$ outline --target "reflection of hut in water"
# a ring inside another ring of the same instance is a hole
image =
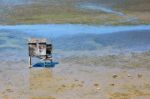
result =
[[[46,39],[42,39],[32,38],[33,39],[29,39],[28,43],[29,49],[29,54],[30,68],[32,64],[31,61],[32,63],[31,58],[32,57],[37,57],[44,60],[50,60],[52,63],[52,51],[51,53],[52,49],[52,44],[50,43],[47,44],[47,40]]]

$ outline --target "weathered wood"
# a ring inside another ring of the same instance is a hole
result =
[[[30,55],[29,60],[29,68],[32,68],[32,60]]]
[[[46,43],[48,41],[46,39],[42,38],[30,38],[28,41],[28,43]]]
[[[32,61],[31,57],[37,57],[46,61],[51,61],[52,63],[52,44],[51,43],[47,44],[47,40],[45,39],[41,39],[37,38],[39,39],[35,38],[32,38],[28,40],[29,52],[29,64],[30,66],[28,67],[32,67]]]
[[[48,40],[44,39],[39,39],[31,38],[33,39],[29,39],[28,43],[29,47],[29,56],[33,56],[31,57],[36,56],[46,56],[46,54],[49,54],[47,53],[51,54],[51,49],[52,49],[50,45],[53,45],[51,44],[46,44],[46,41]]]

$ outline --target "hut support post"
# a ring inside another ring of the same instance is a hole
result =
[[[32,68],[32,60],[30,55],[29,58],[29,68]]]

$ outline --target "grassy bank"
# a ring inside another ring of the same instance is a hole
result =
[[[40,1],[42,0],[36,0],[38,1],[32,0],[34,2],[30,4],[18,5],[2,5],[1,8],[0,15],[1,21],[0,19],[0,24],[34,24],[53,23],[68,23],[77,24],[75,23],[82,24],[96,24],[123,25],[145,24],[149,24],[150,23],[150,19],[147,17],[150,16],[149,11],[150,10],[147,4],[150,1],[146,0],[144,0],[141,4],[140,0],[128,1],[123,1],[121,2],[117,0],[114,0],[115,4],[112,5],[112,1],[108,0],[100,0],[102,1],[96,0],[90,0],[88,1],[89,3],[102,4],[108,5],[108,7],[111,7],[121,11],[122,12],[126,14],[126,16],[118,16],[118,15],[107,13],[100,11],[96,11],[85,9],[80,9],[76,7],[76,4],[84,3],[88,3],[83,0],[70,0],[72,1],[64,0],[50,0],[52,1],[46,0],[42,2]],[[128,18],[127,16],[134,17],[138,18],[138,22],[126,21],[119,21],[122,20],[127,20]],[[134,6],[132,5],[137,5],[139,6]],[[143,10],[140,9],[144,8],[143,9]]]

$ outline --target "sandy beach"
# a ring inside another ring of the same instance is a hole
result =
[[[76,64],[71,62],[65,63],[62,61],[54,68],[33,68],[29,69],[26,61],[13,62],[7,61],[9,62],[1,62],[0,81],[1,84],[0,89],[0,97],[3,99],[149,99],[150,97],[150,81],[149,77],[150,75],[149,70],[150,69],[143,66],[145,64],[141,64],[141,66],[142,67],[119,67],[117,66],[115,67],[99,65],[100,66],[95,66],[80,64]],[[136,59],[135,57],[134,60]],[[126,60],[121,60],[124,61]],[[124,63],[123,61],[122,64]]]
[[[150,99],[150,26],[150,8],[149,6],[150,0],[0,0],[0,99]],[[56,66],[50,67],[45,67],[35,66],[35,64],[41,64],[40,60],[35,58],[33,59],[32,68],[29,68],[28,56],[28,45],[27,43],[29,38],[45,38],[53,44],[53,49],[52,53],[53,57],[53,63]]]

